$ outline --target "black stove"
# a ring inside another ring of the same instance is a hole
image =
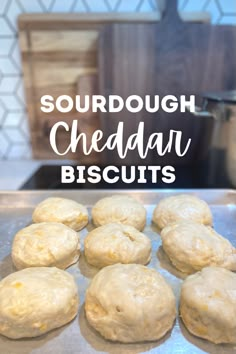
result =
[[[214,158],[214,164],[212,164],[212,160],[207,159],[204,161],[186,166],[176,166],[175,169],[176,181],[170,184],[163,183],[161,179],[156,183],[152,183],[151,172],[147,171],[146,175],[147,183],[141,184],[136,181],[131,184],[127,184],[120,181],[113,184],[109,184],[102,181],[96,184],[86,183],[79,184],[75,182],[73,183],[61,183],[61,166],[55,165],[43,165],[32,175],[20,189],[22,190],[53,189],[147,189],[166,188],[170,189],[183,188],[234,188],[227,175],[225,164],[224,154],[218,151]],[[77,166],[73,166],[75,170]]]

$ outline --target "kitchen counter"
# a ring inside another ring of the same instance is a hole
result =
[[[60,165],[64,163],[67,164],[72,162],[67,160],[66,161],[60,160],[26,160],[14,161],[0,160],[0,190],[18,190],[32,175],[42,165],[48,165],[46,164],[55,165]]]
[[[9,161],[3,160],[5,161],[0,161],[1,170],[0,173],[0,190],[15,190],[19,189],[22,184],[40,167],[41,163],[40,161],[30,161],[32,160],[26,161]]]

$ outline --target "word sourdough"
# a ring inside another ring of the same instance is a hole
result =
[[[74,99],[67,95],[62,95],[54,99],[54,97],[50,95],[45,95],[41,97],[41,110],[45,113],[49,113],[53,112],[55,108],[62,113],[67,113],[75,110],[81,113],[87,112],[90,110],[93,112],[120,112],[124,109],[132,113],[136,113],[145,109],[147,112],[154,113],[161,109],[168,113],[173,113],[179,109],[182,112],[186,112],[186,108],[192,112],[195,112],[195,95],[190,95],[188,99],[184,94],[178,98],[173,95],[167,95],[162,98],[160,98],[158,94],[153,96],[147,95],[143,98],[137,95],[132,95],[124,100],[121,96],[115,95],[111,95],[107,98],[101,95],[95,95],[91,96],[87,95],[83,97],[76,95]]]

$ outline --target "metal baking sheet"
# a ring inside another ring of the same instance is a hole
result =
[[[214,228],[225,236],[236,248],[236,191],[232,190],[169,190],[129,191],[113,190],[85,191],[72,190],[68,191],[34,191],[0,192],[0,279],[15,271],[10,257],[11,245],[14,234],[20,229],[30,224],[32,212],[37,203],[50,196],[57,196],[74,199],[90,207],[100,198],[117,193],[132,195],[145,205],[148,211],[147,224],[144,233],[149,236],[152,242],[152,257],[149,267],[155,268],[162,274],[173,289],[178,303],[181,284],[184,278],[183,274],[177,271],[170,263],[162,250],[160,237],[157,230],[151,223],[152,210],[161,198],[180,193],[188,193],[196,195],[208,202],[211,208],[214,218]],[[75,278],[78,284],[80,300],[80,307],[78,316],[68,325],[37,338],[30,339],[10,340],[0,335],[0,354],[27,354],[31,353],[50,354],[106,353],[119,354],[152,353],[174,353],[195,354],[202,353],[227,354],[236,352],[236,346],[228,345],[215,345],[191,335],[184,326],[180,318],[177,318],[174,328],[160,341],[137,344],[127,344],[113,343],[104,339],[89,326],[86,320],[84,312],[84,299],[85,291],[89,283],[98,270],[88,265],[82,253],[79,262],[67,269]],[[90,220],[88,227],[81,232],[81,239],[83,247],[83,240],[88,231],[93,227]]]

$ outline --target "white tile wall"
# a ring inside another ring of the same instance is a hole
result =
[[[8,0],[1,0],[0,5],[0,15],[3,15],[6,7],[7,5]]]
[[[0,159],[27,159],[31,158],[31,153],[28,123],[26,115],[24,95],[19,51],[17,35],[17,16],[22,13],[42,12],[78,12],[127,11],[154,11],[156,8],[156,0],[52,0],[0,0]],[[186,11],[195,11],[206,10],[210,12],[212,16],[212,22],[223,24],[236,24],[236,0],[179,0],[179,9]]]

